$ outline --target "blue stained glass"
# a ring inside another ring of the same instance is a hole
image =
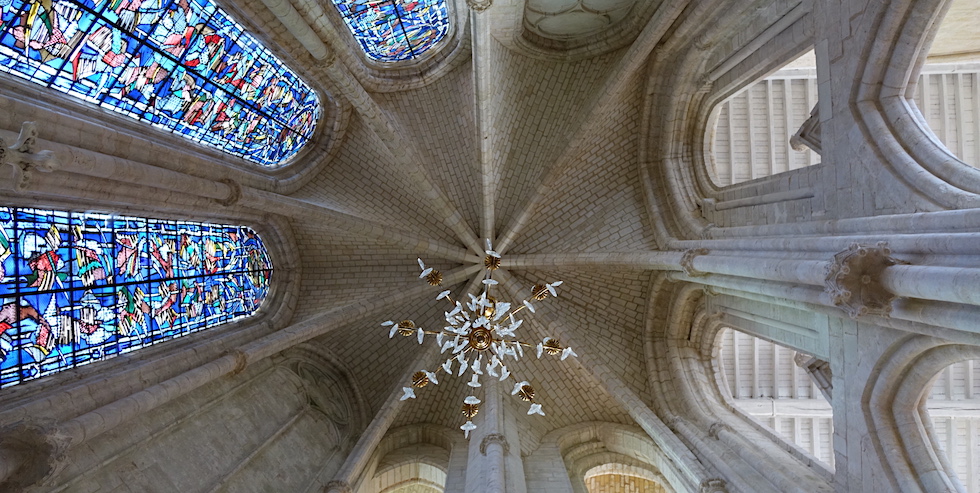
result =
[[[9,5],[0,4],[0,70],[57,90],[264,166],[275,167],[289,160],[312,138],[321,111],[317,94],[232,19],[208,0],[6,0]]]
[[[273,267],[260,237],[247,227],[158,220],[93,213],[78,213],[21,208],[0,208],[0,388],[130,351],[254,314],[268,294]]]
[[[450,29],[448,9],[445,0],[332,0],[348,27],[366,54],[372,59],[383,62],[394,62],[414,59],[420,57],[446,36]]]

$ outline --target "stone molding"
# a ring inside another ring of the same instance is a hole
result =
[[[487,455],[487,448],[492,444],[496,443],[501,445],[505,456],[509,454],[509,445],[504,435],[497,433],[492,433],[485,436],[480,443],[480,451],[483,456]]]
[[[701,493],[728,493],[727,484],[723,479],[712,478],[703,480],[700,484],[699,491]]]
[[[219,181],[225,184],[230,188],[228,197],[221,199],[214,199],[214,201],[220,205],[228,207],[237,204],[240,200],[243,193],[241,184],[238,181],[227,178]]]
[[[724,423],[720,421],[716,421],[709,426],[708,432],[708,436],[716,440],[720,439],[720,433],[723,431],[731,432],[734,433],[734,431],[729,425]]]
[[[466,0],[468,7],[473,10],[478,12],[482,12],[489,8],[492,4],[492,0]]]
[[[30,421],[22,421],[0,429],[0,454],[7,460],[14,459],[16,465],[6,464],[8,476],[0,478],[0,491],[19,491],[30,485],[39,484],[59,471],[66,465],[64,457],[70,445],[70,438],[58,432],[54,424]]]
[[[323,490],[323,493],[354,493],[349,483],[345,481],[339,480],[332,480],[326,484]]]
[[[37,146],[38,133],[34,122],[23,122],[18,139],[8,148],[5,141],[0,137],[0,164],[9,164],[14,168],[16,175],[16,191],[23,191],[29,188],[33,171],[50,172],[57,168],[58,158],[54,152],[48,150],[38,151]]]
[[[679,263],[681,267],[688,276],[693,277],[703,277],[709,274],[698,270],[693,267],[693,261],[697,256],[709,254],[709,250],[704,248],[697,248],[695,249],[689,249],[685,251]]]
[[[233,356],[235,359],[235,366],[230,375],[237,375],[244,371],[248,364],[248,358],[246,353],[240,349],[235,349],[227,352],[226,354]]]
[[[827,267],[827,274],[825,280],[825,290],[834,304],[843,310],[853,319],[863,315],[876,315],[887,317],[891,311],[891,302],[898,297],[888,291],[880,282],[881,274],[888,266],[908,263],[890,257],[891,252],[886,242],[880,242],[875,246],[862,245],[855,243],[850,245],[849,248],[836,254]]]

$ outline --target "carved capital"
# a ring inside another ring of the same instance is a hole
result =
[[[235,360],[235,366],[229,375],[237,375],[244,371],[248,364],[248,358],[246,353],[239,349],[233,349],[222,353],[221,356],[232,356]]]
[[[693,267],[693,262],[696,257],[700,255],[707,255],[710,250],[703,248],[699,248],[695,249],[689,249],[685,251],[680,261],[680,265],[687,275],[693,277],[702,277],[708,274],[700,271],[699,271]]]
[[[709,427],[708,432],[708,436],[714,439],[719,439],[720,433],[723,431],[733,432],[733,429],[728,425],[720,421],[716,421]]]
[[[724,480],[720,479],[707,479],[701,482],[699,490],[700,493],[728,493],[727,484]]]
[[[492,5],[492,0],[465,0],[470,9],[479,12],[483,12]]]
[[[336,53],[332,50],[328,49],[324,57],[320,62],[325,66],[329,66],[334,64],[337,60]]]
[[[848,249],[836,254],[828,266],[825,282],[825,291],[830,297],[832,302],[843,310],[852,318],[870,314],[888,316],[891,310],[891,303],[897,296],[888,291],[880,282],[881,273],[889,266],[908,263],[891,257],[886,243],[881,242],[874,246],[852,244]]]
[[[715,38],[710,38],[703,32],[696,36],[694,40],[694,47],[699,51],[706,51],[712,48],[715,44]]]
[[[21,191],[29,188],[33,171],[50,172],[57,168],[58,160],[56,154],[50,150],[38,151],[36,147],[37,135],[37,130],[34,122],[24,122],[16,142],[8,148],[2,138],[0,138],[0,163],[12,165],[16,174],[16,190]]]
[[[229,187],[229,192],[228,197],[221,199],[214,199],[215,202],[223,206],[232,206],[240,201],[242,194],[242,187],[237,181],[230,179],[224,179],[219,181]]]
[[[323,493],[354,493],[349,483],[345,481],[337,480],[332,480],[326,484],[323,490]]]
[[[64,456],[70,445],[70,438],[61,434],[51,423],[25,422],[16,423],[0,429],[0,454],[5,460],[6,477],[0,477],[0,491],[20,491],[30,485],[40,484],[44,480],[59,471],[65,464]]]
[[[481,454],[485,456],[488,447],[492,444],[497,443],[501,445],[503,450],[503,455],[509,455],[509,445],[504,435],[497,433],[492,433],[485,436],[481,442],[480,449]]]
[[[703,240],[708,240],[712,239],[712,230],[717,227],[715,223],[708,223],[700,232],[700,238]],[[712,199],[711,203],[714,204],[714,200]],[[702,207],[702,213],[704,210]]]

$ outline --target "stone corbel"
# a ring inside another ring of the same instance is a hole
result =
[[[790,143],[793,149],[801,152],[809,148],[818,154],[822,154],[821,137],[821,129],[818,109],[819,105],[815,105],[811,111],[810,117],[805,121],[794,135],[790,139]]]
[[[36,147],[37,135],[37,130],[34,122],[23,122],[17,141],[9,148],[1,137],[0,140],[0,163],[10,165],[15,169],[16,191],[23,191],[29,188],[33,171],[50,172],[57,168],[58,160],[57,154],[49,150],[38,151]]]
[[[880,282],[881,274],[888,266],[908,263],[892,258],[887,243],[880,242],[875,246],[853,244],[846,250],[836,254],[828,266],[825,281],[825,292],[829,295],[832,302],[843,310],[853,319],[863,315],[877,315],[887,317],[891,311],[891,303],[897,296],[887,290]]]
[[[817,386],[828,401],[832,401],[832,374],[829,362],[804,353],[797,352],[794,358],[795,364],[807,372],[811,379]]]
[[[0,491],[21,491],[31,485],[39,484],[45,479],[57,473],[66,465],[64,458],[70,444],[70,439],[58,433],[54,426],[27,421],[13,424],[0,429],[0,477]]]
[[[482,12],[489,8],[492,4],[492,0],[465,0],[470,9],[478,12]]]

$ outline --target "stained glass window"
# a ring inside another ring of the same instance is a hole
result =
[[[265,166],[274,167],[293,157],[311,138],[321,111],[317,94],[219,8],[207,0],[0,0],[0,70],[26,79]]]
[[[260,236],[247,227],[160,220],[102,214],[0,207],[0,387],[5,387],[113,356],[255,314],[269,290],[272,265]]]
[[[413,59],[419,57],[445,37],[450,27],[448,10],[445,0],[333,0],[348,27],[367,55],[374,60],[385,62],[394,62]]]

